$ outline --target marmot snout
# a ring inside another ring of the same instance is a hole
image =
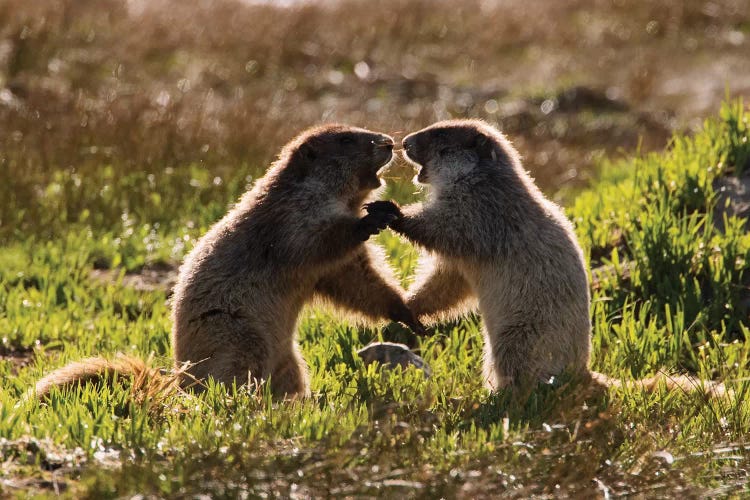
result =
[[[467,173],[469,168],[480,161],[489,159],[498,154],[490,138],[481,132],[476,122],[466,121],[442,122],[407,136],[402,141],[404,157],[419,168],[417,179],[420,183],[429,184],[436,180],[450,182],[456,178]]]

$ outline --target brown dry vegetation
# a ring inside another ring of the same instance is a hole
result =
[[[85,208],[120,213],[145,202],[137,197],[96,203],[105,193],[74,193],[81,177],[99,177],[102,190],[132,172],[151,173],[151,182],[160,182],[166,167],[180,170],[193,163],[224,179],[262,171],[282,143],[311,123],[334,120],[359,124],[399,135],[445,117],[480,116],[497,123],[513,138],[539,182],[549,191],[583,182],[594,161],[617,148],[662,148],[673,129],[687,127],[716,108],[727,86],[734,95],[750,90],[750,4],[747,0],[628,2],[619,0],[524,2],[403,0],[308,2],[287,7],[222,0],[179,2],[172,0],[1,0],[0,5],[0,179],[0,236],[50,229],[49,213],[76,222]],[[58,204],[48,202],[60,188],[66,193]]]

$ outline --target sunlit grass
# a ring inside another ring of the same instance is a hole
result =
[[[200,396],[176,394],[136,404],[127,383],[54,391],[48,405],[20,399],[31,383],[53,368],[88,355],[122,352],[151,359],[153,365],[170,368],[169,309],[166,290],[144,291],[90,277],[94,264],[136,270],[146,263],[177,262],[244,185],[244,172],[222,189],[208,183],[192,188],[187,176],[146,187],[126,176],[119,181],[142,197],[140,220],[164,221],[143,226],[127,222],[126,215],[99,213],[72,223],[64,213],[48,221],[60,237],[20,236],[0,250],[0,452],[5,463],[0,476],[0,492],[13,495],[29,490],[98,497],[136,494],[185,495],[203,492],[215,495],[384,495],[471,496],[507,493],[589,495],[605,493],[725,492],[748,488],[746,438],[750,428],[750,348],[746,345],[749,239],[740,221],[728,220],[723,233],[713,227],[713,178],[741,168],[735,161],[748,158],[748,119],[742,103],[725,104],[720,117],[707,122],[702,133],[690,138],[676,137],[669,151],[624,161],[604,169],[601,179],[567,209],[593,266],[609,266],[599,273],[592,304],[594,344],[593,369],[628,380],[658,373],[693,372],[706,379],[723,379],[734,392],[728,398],[708,400],[698,391],[688,394],[659,388],[653,395],[632,387],[611,390],[603,397],[588,397],[573,379],[520,400],[507,392],[491,395],[482,387],[480,319],[470,318],[439,327],[417,347],[433,371],[430,379],[414,369],[387,372],[362,364],[355,351],[371,340],[400,334],[398,329],[360,329],[323,310],[306,309],[300,320],[300,341],[312,375],[312,399],[276,404],[269,395],[212,385]],[[406,284],[416,261],[415,250],[389,232],[377,237]],[[100,178],[81,179],[85,186],[99,186]]]

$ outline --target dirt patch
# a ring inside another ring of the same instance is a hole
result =
[[[44,494],[50,494],[59,495],[70,491],[70,478],[79,474],[82,466],[88,460],[84,451],[80,448],[69,450],[55,444],[48,439],[40,440],[27,436],[14,440],[0,439],[0,457],[7,460],[4,470],[4,476],[0,481],[0,497],[3,493]]]
[[[138,271],[125,273],[122,277],[122,285],[131,288],[141,291],[164,291],[170,296],[177,279],[179,268],[175,265],[164,263],[154,265],[145,267]],[[103,283],[112,284],[117,282],[121,275],[122,271],[119,267],[114,269],[93,269],[89,276],[94,280]]]
[[[34,352],[31,348],[25,349],[8,349],[0,346],[0,361],[7,362],[11,364],[11,374],[16,375],[24,368],[31,364],[34,356]]]

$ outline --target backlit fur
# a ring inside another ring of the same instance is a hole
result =
[[[471,120],[441,122],[406,137],[403,142],[406,158],[419,166],[418,180],[429,185],[426,203],[403,208],[404,217],[392,223],[392,227],[425,249],[414,284],[409,291],[407,305],[419,316],[443,318],[464,309],[476,300],[483,320],[485,381],[492,389],[549,379],[567,370],[585,373],[589,360],[590,342],[589,295],[584,259],[570,223],[559,207],[545,198],[522,167],[517,152],[500,132],[483,122]]]
[[[408,136],[403,141],[405,157],[420,169],[416,179],[428,185],[427,202],[404,208],[402,217],[391,223],[391,227],[424,248],[414,284],[407,293],[407,304],[414,314],[430,319],[444,319],[459,314],[477,303],[483,320],[485,381],[492,390],[512,385],[530,387],[539,382],[548,382],[565,371],[600,388],[623,385],[653,391],[662,384],[672,390],[701,391],[710,396],[722,396],[729,393],[723,384],[684,376],[661,375],[636,381],[625,382],[588,370],[591,345],[590,298],[584,257],[570,222],[558,206],[544,197],[522,166],[517,152],[506,138],[495,128],[479,120],[451,120],[440,122]]]
[[[384,219],[362,214],[362,204],[381,184],[377,172],[392,159],[392,138],[362,129],[339,125],[327,125],[305,131],[283,148],[277,161],[241,200],[199,240],[181,267],[173,299],[172,341],[176,366],[185,367],[184,387],[211,377],[220,382],[237,385],[266,381],[277,398],[309,395],[309,376],[294,335],[300,310],[314,295],[371,319],[390,318],[408,323],[412,319],[389,267],[363,240],[385,226]],[[113,371],[133,376],[144,371],[127,368],[131,365],[93,358],[64,367],[46,376],[37,386],[38,397],[47,393],[51,387],[104,376]]]

